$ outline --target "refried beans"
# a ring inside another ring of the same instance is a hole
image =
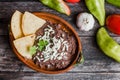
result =
[[[70,34],[65,30],[63,30],[60,24],[49,22],[51,21],[47,21],[47,23],[41,28],[36,32],[36,37],[34,45],[37,46],[38,46],[38,42],[40,41],[44,41],[46,42],[45,46],[42,47],[41,50],[38,49],[35,54],[34,54],[32,59],[36,65],[40,67],[40,68],[44,68],[48,70],[57,70],[66,68],[71,63],[74,58],[75,53],[77,48],[76,44],[76,40],[74,36]]]

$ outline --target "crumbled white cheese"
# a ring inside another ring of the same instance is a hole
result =
[[[40,58],[37,56],[35,57],[37,58],[39,62],[41,62]]]
[[[61,36],[60,39],[58,39],[55,37],[51,38],[50,36],[50,32],[52,34],[56,33],[55,32],[51,26],[49,25],[48,24],[47,28],[44,29],[44,35],[42,36],[38,36],[37,39],[41,40],[45,40],[49,43],[48,44],[45,49],[46,50],[42,51],[42,56],[43,54],[44,58],[43,62],[45,62],[49,60],[55,60],[56,59],[60,60],[63,58],[61,57],[65,55],[65,53],[64,51],[66,50],[64,49],[68,50],[68,43],[69,42],[65,41],[64,40]],[[58,53],[59,48],[60,50],[61,45],[63,45],[62,52],[63,53]],[[51,39],[53,43],[50,42]],[[51,47],[49,46],[54,45]]]

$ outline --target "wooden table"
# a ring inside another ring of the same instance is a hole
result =
[[[93,30],[87,32],[81,31],[76,27],[76,18],[79,13],[84,12],[89,12],[85,5],[84,0],[81,0],[81,2],[76,4],[66,3],[70,6],[71,12],[72,12],[70,16],[67,16],[63,14],[57,12],[41,4],[39,1],[35,0],[0,0],[0,80],[120,80],[120,64],[109,58],[103,54],[103,53],[98,47],[96,43],[95,35],[97,31],[100,27],[97,21],[95,23],[94,29],[91,29]],[[11,48],[9,44],[8,27],[9,22],[10,24],[10,20],[12,15],[15,10],[18,10],[22,12],[26,11],[35,12],[47,12],[55,14],[61,17],[70,23],[78,33],[80,37],[82,44],[83,50],[83,54],[85,59],[84,63],[77,66],[71,70],[66,73],[54,75],[40,73],[33,70],[29,68],[19,60],[15,54],[13,53]],[[115,7],[111,5],[106,3],[105,6],[106,11],[106,15],[109,15],[115,13],[120,14],[120,9]],[[120,37],[114,34],[110,33],[110,34],[116,41],[120,43]]]

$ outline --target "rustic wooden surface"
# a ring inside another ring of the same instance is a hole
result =
[[[73,13],[69,16],[59,13],[43,5],[37,0],[0,0],[0,80],[120,80],[120,64],[109,58],[103,54],[103,53],[98,47],[96,43],[95,36],[96,32],[100,26],[99,25],[97,21],[96,22],[94,27],[95,28],[88,32],[79,31],[75,23],[76,21],[76,16],[81,12],[89,12],[86,7],[84,3],[84,0],[81,0],[81,3],[72,4],[70,3],[66,3],[69,5],[72,12]],[[18,10],[22,12],[26,11],[35,12],[47,12],[55,14],[63,18],[71,24],[75,29],[78,33],[80,37],[82,44],[83,49],[83,53],[85,60],[85,62],[84,63],[77,66],[71,70],[66,73],[54,75],[40,73],[33,70],[29,68],[20,61],[12,51],[10,46],[9,44],[8,27],[9,21],[10,23],[11,16],[15,10]],[[119,14],[120,14],[120,9],[111,5],[106,3],[105,6],[106,10],[106,14],[107,16],[114,13]],[[119,43],[120,43],[120,37],[117,35],[110,33],[111,36]]]

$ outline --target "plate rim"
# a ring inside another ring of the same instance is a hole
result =
[[[74,64],[76,64],[77,60],[79,57],[79,55],[83,55],[80,53],[82,50],[82,46],[80,38],[77,33],[75,29],[73,28],[71,24],[66,21],[62,18],[52,13],[44,12],[32,12],[33,14],[39,17],[38,15],[45,15],[49,16],[47,15],[51,16],[56,19],[60,21],[64,24],[68,26],[66,27],[70,27],[69,28],[74,34],[77,40],[78,44],[79,45],[77,45],[79,50],[78,51],[77,56],[71,64],[67,67],[65,69],[53,71],[40,69],[41,68],[38,69],[35,67],[31,65],[26,62],[27,59],[26,59],[22,56],[20,54],[16,49],[13,43],[13,40],[15,40],[12,33],[11,29],[10,27],[9,36],[10,40],[10,44],[14,53],[15,55],[16,53],[16,55],[20,60],[22,62],[26,65],[33,70],[34,70],[38,72],[49,74],[57,74],[66,72],[72,68],[73,68]]]

